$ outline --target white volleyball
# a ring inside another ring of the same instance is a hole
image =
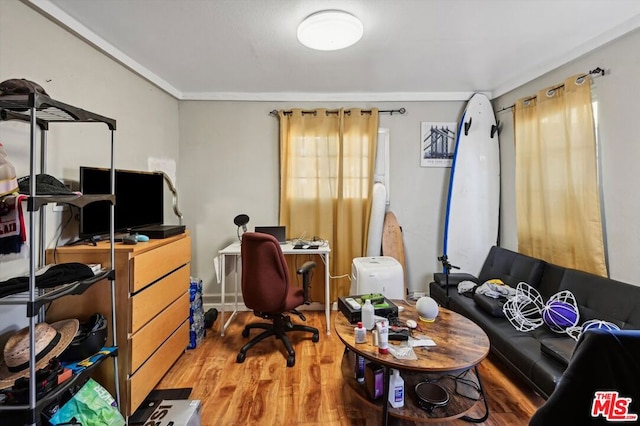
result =
[[[439,308],[437,303],[432,297],[425,296],[418,299],[416,303],[416,309],[421,320],[424,321],[434,321],[437,316],[439,312]]]

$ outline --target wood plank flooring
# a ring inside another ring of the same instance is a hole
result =
[[[325,335],[324,311],[305,311],[306,323],[320,330],[320,341],[314,344],[309,333],[291,333],[290,338],[296,352],[296,365],[287,369],[284,346],[275,338],[268,338],[249,351],[243,364],[236,364],[236,353],[247,340],[240,335],[246,323],[263,321],[249,312],[240,312],[222,338],[219,333],[220,319],[198,347],[185,352],[158,385],[157,389],[193,387],[190,398],[202,400],[202,425],[376,425],[381,424],[381,414],[359,400],[343,381],[340,368],[344,347],[334,332],[329,336]],[[527,425],[530,417],[544,401],[516,378],[495,358],[490,356],[478,366],[490,408],[490,417],[483,424],[488,426]],[[483,415],[482,403],[476,405],[470,414],[477,417]],[[470,425],[466,421],[456,420],[448,425]],[[412,425],[416,423],[399,421],[399,425]],[[332,317],[342,314],[334,310]],[[293,316],[294,323],[302,322]],[[251,337],[259,332],[253,331]]]

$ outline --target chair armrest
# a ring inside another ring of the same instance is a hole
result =
[[[297,274],[303,275],[309,272],[309,271],[317,266],[316,262],[312,261],[307,261],[297,270]]]
[[[309,304],[308,294],[308,290],[310,285],[311,273],[313,269],[317,266],[316,262],[312,261],[306,261],[301,267],[296,270],[297,274],[303,276],[303,280],[304,302],[305,304]]]

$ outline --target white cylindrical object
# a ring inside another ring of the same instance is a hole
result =
[[[374,319],[374,308],[371,303],[370,299],[367,299],[361,309],[361,318],[364,328],[368,330],[372,330],[375,326]]]

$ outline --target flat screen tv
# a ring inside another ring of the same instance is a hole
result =
[[[164,179],[163,174],[159,172],[149,172],[115,169],[115,205],[114,212],[115,232],[128,232],[144,226],[163,224],[163,213],[164,205],[163,201]],[[80,238],[87,238],[97,235],[109,234],[109,209],[110,203],[106,201],[100,201],[88,205],[80,209],[79,226]],[[110,169],[80,166],[80,191],[84,194],[110,194]]]

